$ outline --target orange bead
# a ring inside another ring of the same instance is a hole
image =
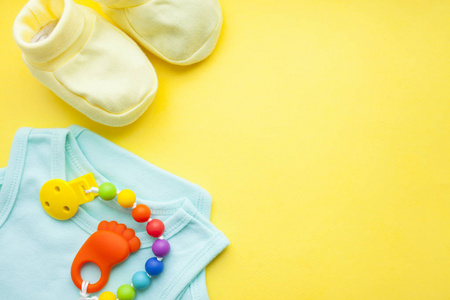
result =
[[[149,220],[151,213],[151,211],[148,206],[147,206],[143,204],[138,204],[132,211],[132,216],[135,221],[138,222],[143,223],[141,222],[146,222]]]

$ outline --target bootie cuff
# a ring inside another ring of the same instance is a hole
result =
[[[32,0],[25,5],[18,15],[14,23],[13,30],[13,35],[16,42],[21,49],[25,57],[31,62],[42,63],[49,61],[59,56],[73,44],[82,33],[85,23],[85,19],[83,11],[71,0]],[[53,21],[58,21],[52,33],[45,39],[35,43],[31,42],[34,36],[44,27]]]

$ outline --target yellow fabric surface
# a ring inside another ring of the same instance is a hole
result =
[[[216,48],[206,61],[187,67],[173,66],[147,53],[158,74],[160,87],[153,104],[134,124],[121,128],[112,128],[95,123],[62,101],[30,75],[12,38],[11,29],[14,18],[26,1],[4,1],[0,18],[1,54],[0,164],[5,167],[14,133],[20,127],[63,127],[73,124],[85,126],[158,166],[201,185],[213,195],[212,222],[230,238],[231,245],[208,266],[206,274],[210,299],[450,299],[450,59],[450,1],[413,1],[409,0],[345,1],[262,0],[256,1],[220,0],[224,15],[223,29]],[[77,3],[87,4],[99,11],[99,5],[86,0]]]

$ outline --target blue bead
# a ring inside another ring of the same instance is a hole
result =
[[[145,289],[149,286],[151,281],[147,274],[143,271],[139,271],[134,274],[132,278],[132,282],[133,286],[137,289]]]
[[[156,259],[158,258],[154,257],[151,257],[153,258],[148,259],[145,265],[145,269],[148,274],[152,276],[155,276],[160,274],[163,270],[164,266],[163,267],[163,262]]]

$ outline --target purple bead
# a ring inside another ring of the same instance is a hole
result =
[[[153,243],[152,248],[152,250],[156,257],[163,257],[167,255],[170,251],[170,245],[168,241],[164,239],[158,239]]]

